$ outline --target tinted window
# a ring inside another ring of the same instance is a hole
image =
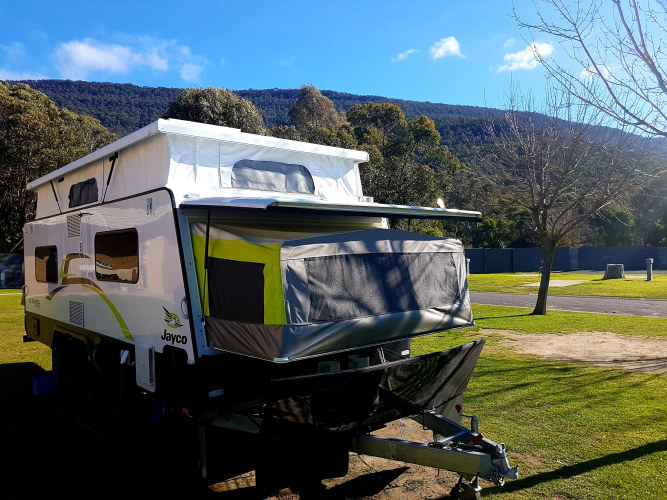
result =
[[[35,274],[37,282],[50,283],[58,283],[58,265],[57,248],[54,246],[35,247]]]
[[[136,230],[126,230],[97,233],[95,237],[95,272],[97,280],[129,283],[137,283],[139,274],[138,237]]]

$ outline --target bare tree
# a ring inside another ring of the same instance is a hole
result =
[[[504,119],[488,126],[495,152],[485,158],[485,164],[490,174],[499,185],[506,187],[510,200],[528,210],[544,251],[541,280],[537,300],[533,314],[546,314],[549,281],[556,248],[583,225],[602,211],[622,201],[633,193],[643,177],[635,166],[639,160],[625,141],[637,137],[612,129],[596,126],[600,113],[592,107],[572,104],[570,94],[555,93],[546,99],[542,114],[535,113],[530,103],[511,101]]]
[[[664,37],[667,33],[667,2],[663,0],[587,0],[534,0],[536,16],[532,18],[520,16],[514,8],[514,16],[519,26],[528,30],[532,38],[539,34],[557,38],[560,47],[569,55],[575,66],[570,67],[556,61],[555,56],[543,57],[536,51],[535,56],[550,76],[568,92],[584,103],[595,107],[619,123],[634,127],[650,135],[667,137],[667,45]]]

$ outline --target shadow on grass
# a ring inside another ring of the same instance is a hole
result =
[[[658,452],[667,451],[667,440],[662,440],[621,452],[611,454],[595,459],[567,466],[562,467],[552,471],[537,474],[509,482],[503,487],[495,486],[484,490],[486,494],[501,493],[507,493],[527,489],[546,482],[565,479],[592,471],[599,468],[637,459]]]
[[[520,314],[511,315],[489,316],[475,316],[475,321],[481,321],[491,319],[501,319],[510,318],[529,317],[534,316],[531,311],[530,313]]]
[[[321,483],[313,485],[307,488],[294,488],[290,489],[302,500],[341,500],[353,498],[364,498],[376,495],[382,492],[394,481],[410,468],[406,466],[396,467],[396,468],[369,473],[356,477],[327,489]],[[222,491],[213,493],[214,498],[220,500],[253,500],[266,497],[256,486],[251,485],[243,487],[235,487],[227,491]],[[286,487],[274,496],[281,498],[286,495],[290,495]]]

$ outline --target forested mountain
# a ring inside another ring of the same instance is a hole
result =
[[[130,133],[160,117],[166,110],[169,102],[174,100],[184,90],[177,88],[153,87],[141,87],[137,85],[63,80],[22,80],[29,86],[44,93],[60,107],[64,107],[79,114],[85,114],[98,118],[103,125],[113,132],[121,136]],[[322,94],[332,100],[337,109],[347,111],[354,105],[369,102],[381,103],[388,102],[398,105],[409,120],[422,114],[434,119],[441,117],[472,118],[477,119],[499,111],[487,108],[393,99],[377,96],[364,96],[323,90]],[[299,95],[299,89],[274,89],[260,90],[253,89],[234,91],[241,97],[249,99],[260,111],[268,128],[289,123],[288,112]]]
[[[514,190],[511,186],[496,183],[482,167],[485,158],[491,158],[494,150],[493,138],[489,131],[489,124],[503,128],[504,112],[496,109],[403,100],[367,95],[363,96],[331,91],[321,91],[321,95],[331,100],[336,111],[348,113],[347,120],[353,121],[348,112],[354,105],[397,105],[404,115],[403,120],[417,120],[424,115],[431,119],[439,136],[439,146],[446,147],[461,164],[460,171],[442,175],[435,160],[422,151],[420,160],[428,163],[433,171],[429,182],[438,188],[449,204],[458,208],[481,210],[485,215],[485,222],[477,228],[471,227],[467,233],[455,228],[446,228],[452,234],[475,246],[536,246],[530,214],[510,202],[506,195]],[[152,122],[163,115],[184,89],[159,87],[140,87],[135,85],[61,80],[33,80],[20,82],[46,94],[57,106],[81,115],[90,115],[111,131],[122,137]],[[663,244],[667,239],[666,226],[667,208],[664,202],[667,141],[655,139],[652,158],[638,167],[653,175],[644,191],[622,206],[614,207],[605,218],[597,218],[569,243],[603,244],[609,246],[627,244]],[[299,124],[290,119],[290,112],[300,95],[301,89],[273,89],[260,90],[250,89],[233,92],[238,96],[250,100],[259,111],[272,134],[278,137],[295,138]],[[298,139],[345,147],[364,147],[372,135],[355,137],[341,128],[341,136],[329,130],[322,137],[305,135]],[[547,116],[530,113],[520,113],[525,120],[541,126],[547,123]],[[397,160],[389,152],[382,152],[380,164],[396,167]],[[597,127],[599,135],[620,133],[614,129]],[[392,172],[379,169],[380,173],[391,178]]]

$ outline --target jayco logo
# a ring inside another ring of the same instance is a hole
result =
[[[175,314],[170,312],[163,306],[163,310],[165,311],[165,316],[164,320],[170,328],[174,328],[173,329],[182,327],[183,325],[181,324],[179,316]]]
[[[176,343],[185,345],[188,341],[187,336],[183,335],[179,335],[169,332],[165,329],[163,334],[161,337],[162,340],[173,345]]]

